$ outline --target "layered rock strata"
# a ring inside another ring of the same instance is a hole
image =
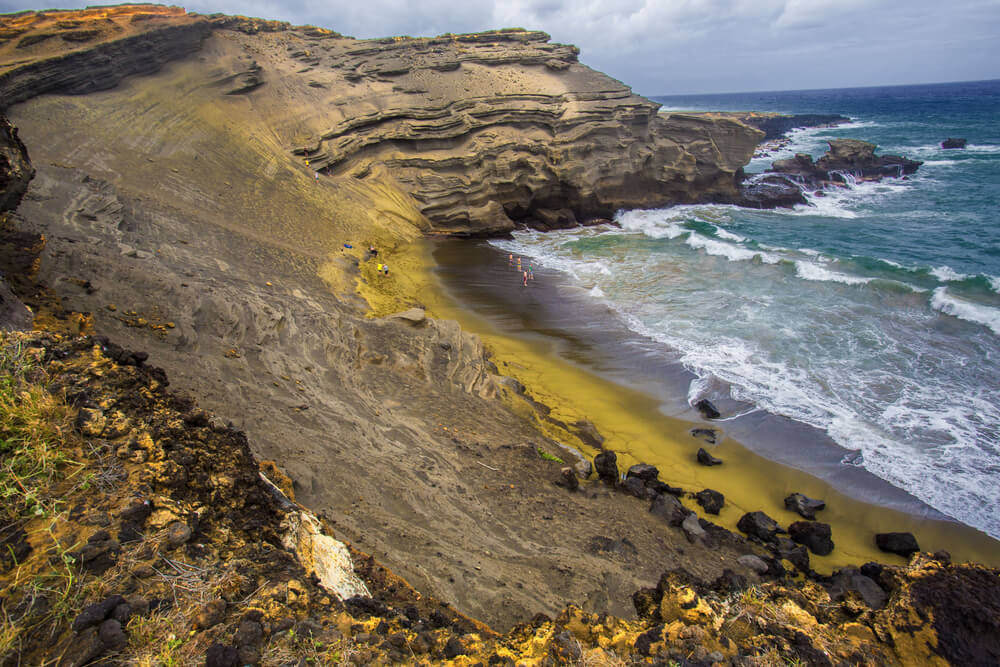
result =
[[[171,8],[126,6],[74,12],[25,13],[6,18],[0,28],[9,38],[0,47],[0,105],[9,106],[46,92],[79,93],[110,88],[127,75],[153,72],[166,62],[194,53],[212,31],[248,45],[256,57],[216,80],[229,82],[225,92],[256,98],[267,85],[281,87],[281,97],[307,96],[309,111],[296,117],[273,118],[285,149],[313,170],[330,175],[348,174],[361,179],[383,170],[414,199],[433,231],[459,235],[487,235],[508,232],[518,223],[548,230],[611,217],[617,209],[710,201],[738,202],[740,174],[762,134],[736,120],[681,114],[658,114],[659,105],[632,93],[626,85],[577,63],[577,47],[550,43],[547,34],[517,29],[422,39],[354,40],[326,30],[228,17],[202,17]]]

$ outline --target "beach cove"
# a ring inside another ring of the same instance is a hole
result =
[[[617,453],[621,472],[636,463],[649,463],[660,469],[660,478],[693,494],[707,487],[723,492],[727,503],[718,517],[705,514],[690,497],[684,503],[701,516],[738,533],[736,523],[745,512],[763,511],[785,526],[801,517],[785,508],[782,500],[793,491],[826,501],[827,507],[816,519],[831,524],[836,548],[829,557],[811,556],[812,566],[822,572],[870,561],[895,562],[904,560],[875,548],[875,532],[913,531],[924,550],[948,549],[956,560],[975,560],[992,564],[1000,562],[1000,545],[994,538],[947,518],[912,497],[860,469],[839,463],[844,453],[834,454],[815,429],[760,413],[737,425],[703,420],[685,401],[689,375],[676,365],[650,366],[649,358],[629,354],[629,331],[615,327],[609,313],[601,320],[598,306],[583,315],[566,311],[582,304],[556,272],[534,270],[537,278],[525,289],[502,251],[479,244],[470,250],[468,241],[448,241],[434,247],[438,278],[445,298],[435,300],[429,309],[440,316],[459,320],[463,328],[482,336],[501,373],[524,383],[528,396],[552,409],[551,417],[567,424],[588,419],[606,439],[603,446]],[[825,469],[820,477],[774,462],[750,450],[729,434],[715,448],[690,434],[692,428],[719,428],[723,433],[732,430],[762,446],[793,448],[800,442],[813,447],[804,454]],[[539,417],[540,427],[557,441],[570,442],[592,456],[599,451]],[[725,461],[720,467],[699,466],[694,453],[703,446]],[[655,377],[668,386],[658,387]]]

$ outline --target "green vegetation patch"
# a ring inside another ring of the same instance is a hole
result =
[[[561,464],[565,462],[560,458],[545,451],[540,447],[535,448],[543,460],[556,462]]]

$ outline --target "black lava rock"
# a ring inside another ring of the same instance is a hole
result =
[[[703,448],[699,448],[697,455],[697,460],[701,465],[710,466],[721,465],[723,461],[711,455]]]
[[[916,539],[911,533],[905,532],[895,532],[891,533],[878,533],[875,538],[877,547],[883,551],[900,555],[907,558],[920,549]]]
[[[664,494],[656,496],[653,500],[650,507],[650,512],[666,521],[670,525],[676,527],[681,525],[685,519],[691,512],[680,503],[674,495]]]
[[[83,609],[73,622],[72,626],[73,632],[80,632],[86,628],[100,624],[108,618],[118,606],[126,602],[125,598],[120,595],[112,595],[101,602],[89,605]]]
[[[626,479],[636,477],[644,482],[653,482],[657,481],[659,473],[658,469],[656,467],[649,464],[637,464],[630,467],[626,474]]]
[[[705,419],[716,419],[722,415],[715,406],[711,402],[706,399],[701,399],[695,403],[694,406],[702,415]]]
[[[759,511],[745,513],[738,522],[737,526],[739,530],[752,537],[756,537],[766,542],[775,540],[778,534],[784,532],[774,520],[764,513]]]
[[[708,513],[718,515],[725,502],[724,495],[717,491],[710,489],[705,489],[695,494],[695,498],[699,505]]]
[[[619,479],[619,474],[617,464],[617,457],[615,453],[611,451],[604,451],[594,457],[594,467],[600,480],[611,486],[617,486]]]
[[[825,556],[832,552],[834,548],[834,544],[831,538],[832,533],[831,528],[828,524],[811,521],[799,521],[791,524],[788,529],[790,537],[796,542],[807,546],[809,550],[818,555]]]
[[[825,501],[813,499],[797,492],[791,494],[784,499],[784,504],[786,508],[797,513],[804,518],[811,520],[815,519],[815,512],[825,508]]]

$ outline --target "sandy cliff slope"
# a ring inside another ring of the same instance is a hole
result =
[[[683,183],[687,199],[726,190],[757,134],[736,123],[711,124],[684,118],[668,128],[655,118],[655,107],[610,79],[576,64],[573,48],[549,45],[540,34],[519,32],[427,40],[358,42],[320,31],[238,19],[193,17],[147,7],[134,11],[28,14],[5,20],[3,94],[27,144],[38,173],[17,214],[22,227],[47,237],[39,275],[72,311],[93,313],[95,329],[134,349],[142,349],[182,387],[247,433],[255,455],[276,460],[293,477],[301,501],[336,518],[341,535],[373,553],[416,585],[499,627],[577,599],[598,611],[632,612],[626,595],[693,550],[636,501],[636,516],[623,521],[621,498],[602,491],[570,496],[551,484],[559,465],[540,459],[537,449],[559,451],[508,409],[479,342],[448,321],[370,318],[351,288],[359,279],[375,291],[420,301],[419,287],[395,260],[428,229],[473,233],[508,228],[508,211],[542,222],[556,198],[581,217],[639,200],[650,165],[665,170],[668,157],[681,167],[658,197],[672,197]],[[705,576],[714,577],[739,554],[724,548],[700,558]],[[628,539],[637,551],[626,558],[589,547],[594,538]],[[380,278],[362,252],[373,243],[395,270]],[[457,127],[421,134],[420,117],[453,119]],[[65,30],[86,30],[91,21],[102,26],[92,42],[65,38]],[[183,48],[172,49],[153,26],[176,31]],[[389,54],[424,66],[387,71]],[[625,174],[603,186],[593,167]],[[474,206],[487,206],[490,220],[476,216]],[[53,34],[32,44],[33,31]]]

